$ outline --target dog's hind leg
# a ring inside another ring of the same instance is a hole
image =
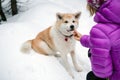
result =
[[[40,42],[40,39],[38,43],[35,43],[38,41],[34,41],[33,43],[34,45],[32,47],[35,51],[41,54],[50,55],[54,55],[54,51],[49,47],[47,43],[41,40]]]
[[[76,59],[75,52],[73,51],[71,51],[71,55],[73,63],[75,68],[78,72],[82,71],[82,70],[78,65]]]

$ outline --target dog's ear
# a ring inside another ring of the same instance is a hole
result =
[[[76,14],[75,12],[75,18],[78,19],[80,18],[81,14],[81,12],[77,12]]]
[[[56,16],[58,20],[61,20],[63,16],[63,14],[59,13],[57,13]]]

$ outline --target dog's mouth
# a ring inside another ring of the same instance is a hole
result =
[[[75,30],[73,29],[69,29],[71,30],[67,30],[67,32],[70,32]]]

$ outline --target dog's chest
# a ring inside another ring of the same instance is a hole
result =
[[[63,52],[61,51],[63,51],[67,53],[68,53],[73,50],[74,50],[75,42],[74,37],[73,39],[73,35],[72,37],[67,37],[56,34],[55,34],[53,38],[53,40],[56,50]]]

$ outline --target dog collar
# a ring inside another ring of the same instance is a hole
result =
[[[69,38],[70,38],[74,35],[72,34],[68,36],[69,35],[64,35],[60,30],[59,33],[63,35],[65,38],[64,40],[67,42]]]
[[[64,35],[65,37],[65,41],[68,41],[68,38],[70,38],[74,35],[72,34],[69,36]]]

